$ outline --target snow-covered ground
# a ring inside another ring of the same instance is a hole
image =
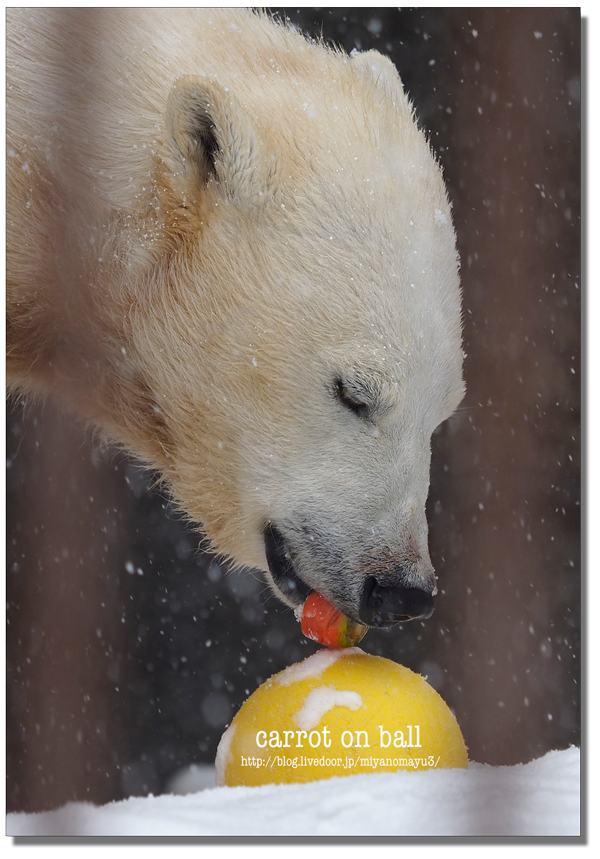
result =
[[[574,836],[580,835],[580,751],[573,747],[567,750],[552,752],[529,764],[498,768],[471,762],[468,769],[367,774],[319,781],[310,784],[206,788],[194,793],[128,799],[99,807],[77,802],[54,811],[40,814],[9,814],[6,822],[8,836],[432,836]],[[207,785],[205,768],[182,775],[173,789],[183,792]]]

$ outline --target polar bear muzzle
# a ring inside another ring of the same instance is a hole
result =
[[[382,583],[373,575],[366,575],[360,588],[356,607],[353,611],[349,605],[335,606],[364,625],[389,629],[399,623],[417,619],[427,620],[434,612],[434,592],[402,583],[408,576],[407,568],[401,566],[394,569],[396,584]],[[285,602],[294,606],[300,606],[314,589],[303,580],[297,572],[292,550],[280,529],[269,520],[263,530],[263,536],[267,561],[273,585]],[[316,584],[316,589],[325,594],[332,604],[337,603],[324,580]],[[386,575],[389,579],[390,571],[386,569]]]

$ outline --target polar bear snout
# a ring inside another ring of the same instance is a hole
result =
[[[269,520],[262,530],[270,581],[278,597],[292,607],[299,607],[313,590],[318,591],[334,605],[355,620],[372,627],[389,628],[399,623],[415,619],[428,619],[434,611],[435,575],[430,563],[413,550],[399,558],[388,549],[383,555],[370,551],[361,559],[347,557],[317,530],[287,526],[284,531]],[[298,539],[299,533],[310,535],[308,540]]]
[[[360,621],[368,626],[383,627],[389,627],[401,622],[414,619],[427,619],[432,615],[434,608],[434,602],[433,593],[414,587],[398,585],[381,585],[374,576],[368,576],[364,583],[359,613]]]

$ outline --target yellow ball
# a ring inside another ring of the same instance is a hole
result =
[[[306,782],[324,778],[370,772],[461,767],[468,766],[467,750],[458,723],[443,699],[421,676],[390,660],[370,655],[355,647],[320,651],[274,676],[259,687],[242,706],[221,739],[216,758],[217,784],[255,786],[270,783]]]

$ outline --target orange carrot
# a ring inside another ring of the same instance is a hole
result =
[[[368,627],[358,623],[345,615],[335,607],[319,593],[313,591],[304,603],[301,620],[301,628],[304,635],[314,641],[326,647],[337,648],[354,646],[361,640],[367,631]]]

